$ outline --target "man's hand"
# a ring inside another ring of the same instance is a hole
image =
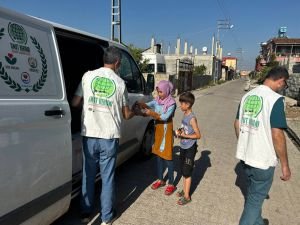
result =
[[[280,176],[280,179],[284,181],[288,181],[289,180],[291,176],[291,172],[289,167],[288,166],[284,166],[283,168],[282,166],[282,176]]]

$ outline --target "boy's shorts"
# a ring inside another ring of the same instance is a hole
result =
[[[190,177],[191,177],[193,170],[194,165],[194,161],[197,150],[197,143],[194,144],[194,145],[187,149],[184,149],[180,148],[180,165],[182,174],[185,178]]]

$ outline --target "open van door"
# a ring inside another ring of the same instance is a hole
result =
[[[71,119],[69,106],[66,98],[60,65],[53,30],[50,25],[39,20],[0,8],[0,200],[0,224],[48,224],[68,210],[71,196],[72,181],[72,153],[70,123]]]

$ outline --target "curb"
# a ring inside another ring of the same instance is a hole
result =
[[[300,139],[294,131],[288,126],[286,130],[285,130],[288,136],[300,152]]]

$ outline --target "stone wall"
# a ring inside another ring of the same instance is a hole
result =
[[[285,95],[294,99],[298,99],[299,95],[300,95],[299,91],[300,87],[300,73],[293,73],[295,74],[290,74],[290,77],[288,81],[287,81],[289,88],[285,91]]]

